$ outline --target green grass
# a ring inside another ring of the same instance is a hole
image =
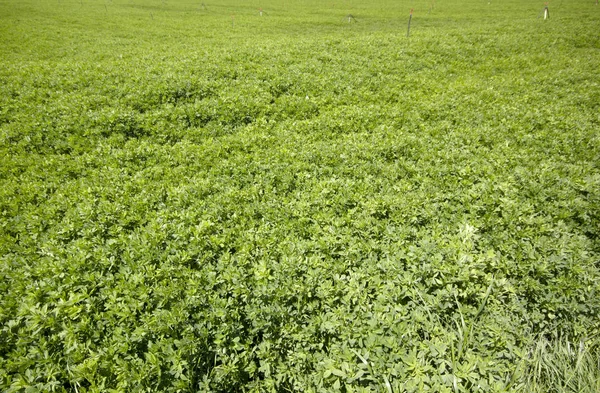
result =
[[[600,390],[600,353],[597,339],[588,340],[582,339],[578,342],[572,342],[562,339],[554,339],[551,343],[543,338],[533,345],[528,360],[525,381],[526,392],[596,392]]]
[[[202,391],[563,392],[598,392],[600,178],[600,39],[597,33],[600,9],[593,1],[550,2],[551,20],[540,19],[543,3],[531,1],[282,1],[0,0],[0,390],[12,392]],[[414,9],[409,39],[406,30],[410,8]]]

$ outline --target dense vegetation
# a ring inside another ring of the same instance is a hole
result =
[[[232,0],[228,2],[113,0],[1,0],[0,13],[0,390],[12,392],[377,391],[389,392],[600,391],[600,295],[600,78],[600,8],[591,0],[550,3],[551,20],[539,18],[544,5],[536,1],[405,1]],[[410,37],[406,37],[409,8],[414,8]]]

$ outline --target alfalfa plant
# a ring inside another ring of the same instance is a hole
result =
[[[454,321],[456,326],[455,335],[457,342],[456,348],[454,344],[454,340],[451,341],[451,356],[452,378],[452,386],[455,392],[459,392],[459,385],[462,379],[456,376],[459,365],[464,359],[464,355],[468,352],[471,342],[475,325],[485,309],[488,300],[492,292],[495,280],[493,278],[486,291],[474,317],[467,323],[461,309],[461,305],[455,292],[454,297],[460,319],[460,323],[455,319]]]

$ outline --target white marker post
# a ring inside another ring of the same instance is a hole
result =
[[[353,21],[357,21],[355,17],[351,14],[348,14],[346,17],[348,21],[348,23],[351,23]]]
[[[544,13],[544,20],[550,19],[548,18],[550,17],[549,14],[548,3],[545,4]]]

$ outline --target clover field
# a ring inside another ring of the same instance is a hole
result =
[[[0,390],[11,392],[600,392],[600,7],[592,0],[550,1],[550,19],[543,20],[544,2],[528,0],[370,0],[22,0],[0,0]]]

